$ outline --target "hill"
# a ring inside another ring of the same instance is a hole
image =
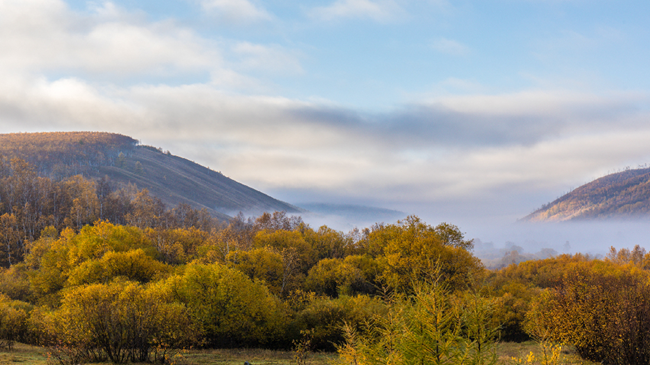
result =
[[[611,174],[595,180],[580,187],[535,211],[521,220],[527,221],[557,221],[580,220],[613,219],[624,219],[646,217],[650,215],[650,168],[642,168],[638,169],[630,169],[622,172]]]
[[[366,206],[346,204],[316,203],[297,203],[296,205],[314,214],[308,215],[306,216],[317,221],[319,218],[330,225],[335,224],[338,219],[351,227],[345,227],[350,229],[354,226],[367,226],[374,223],[393,222],[405,218],[407,214],[400,211],[382,208]]]
[[[39,175],[59,179],[79,174],[87,178],[99,179],[107,175],[111,182],[120,185],[134,184],[140,189],[148,189],[152,195],[158,197],[170,208],[184,202],[196,209],[206,208],[212,215],[224,219],[240,211],[256,214],[266,211],[276,211],[299,212],[299,208],[273,198],[265,194],[191,161],[154,147],[139,145],[138,141],[130,137],[117,134],[98,132],[56,132],[52,133],[34,133],[0,134],[0,154],[10,158],[18,157],[27,161],[35,167]]]

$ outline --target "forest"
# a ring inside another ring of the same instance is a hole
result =
[[[610,364],[650,364],[650,255],[640,248],[613,250],[603,260],[577,254],[523,262],[498,270],[489,270],[472,254],[473,244],[453,223],[428,224],[413,215],[392,224],[381,223],[344,233],[324,226],[315,228],[284,212],[265,213],[255,218],[239,215],[227,222],[212,218],[207,212],[182,204],[169,208],[158,199],[132,185],[114,186],[109,179],[91,180],[79,175],[58,179],[40,176],[31,164],[17,157],[0,159],[0,347],[9,349],[17,342],[46,347],[53,364],[105,363],[173,363],[176,354],[191,348],[264,348],[338,352],[341,364],[496,364],[496,348],[503,342],[536,340],[544,351],[544,358],[513,359],[513,363],[561,364],[562,347],[572,346],[583,359]]]
[[[648,182],[650,178],[650,169],[646,166],[640,166],[635,169],[626,168],[625,170],[610,174],[583,185],[551,202],[522,219],[533,221],[594,220],[612,218],[642,218],[647,217],[650,211],[650,188]]]

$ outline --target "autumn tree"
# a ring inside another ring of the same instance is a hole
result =
[[[195,322],[201,325],[209,345],[216,347],[247,346],[274,343],[283,336],[286,319],[282,303],[270,293],[264,285],[252,281],[242,273],[223,264],[189,264],[181,274],[170,277],[165,283],[176,299],[187,306]]]
[[[549,329],[550,339],[557,342],[572,344],[583,358],[593,361],[604,362],[611,364],[646,364],[650,362],[650,287],[648,273],[633,265],[618,266],[610,262],[594,261],[577,266],[565,273],[562,283],[559,287],[548,289],[527,316],[534,317],[539,325]]]
[[[346,326],[346,343],[339,347],[339,353],[344,362],[350,364],[496,364],[495,342],[497,331],[489,319],[494,305],[493,301],[476,295],[469,295],[454,297],[444,284],[433,282],[420,282],[414,284],[410,295],[398,294],[387,299],[388,313],[374,318],[362,332],[351,326]]]
[[[63,297],[61,307],[45,317],[39,325],[47,335],[48,344],[56,350],[57,346],[85,349],[85,358],[77,359],[83,362],[101,360],[105,357],[114,363],[157,361],[164,361],[164,351],[188,346],[197,341],[198,328],[194,328],[185,307],[173,301],[169,293],[162,288],[154,285],[144,286],[130,282],[115,282],[107,284],[97,284],[78,287],[65,293]],[[59,351],[58,356],[62,357],[70,354]]]
[[[431,227],[414,216],[410,216],[396,224],[377,226],[358,244],[364,247],[365,253],[375,258],[381,267],[382,272],[380,278],[384,284],[395,290],[408,292],[412,282],[429,278],[439,268],[442,279],[454,289],[464,289],[483,274],[483,270],[481,262],[466,249],[471,246],[471,241],[464,240],[462,233],[454,226],[444,224],[437,227]]]

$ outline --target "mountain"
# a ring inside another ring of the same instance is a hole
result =
[[[650,168],[640,168],[638,169],[630,169],[602,177],[580,187],[535,211],[521,220],[527,221],[554,221],[638,218],[650,216]]]
[[[273,198],[265,194],[191,161],[154,147],[141,145],[133,138],[117,134],[100,132],[56,132],[52,133],[32,133],[0,134],[0,154],[10,158],[19,157],[34,165],[39,175],[59,179],[78,174],[87,178],[98,179],[107,176],[111,182],[120,185],[134,184],[140,189],[148,189],[151,194],[159,198],[170,208],[180,203],[186,203],[196,209],[206,208],[211,214],[219,218],[226,219],[240,211],[251,214],[258,214],[265,211],[286,211],[291,213],[300,212],[300,208]]]
[[[296,205],[309,211],[324,216],[337,216],[349,221],[368,222],[393,222],[399,219],[405,218],[406,214],[400,211],[382,208],[357,205],[321,203],[298,203]]]

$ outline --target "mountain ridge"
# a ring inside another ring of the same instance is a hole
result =
[[[18,157],[34,165],[39,175],[52,177],[60,179],[78,174],[97,180],[105,176],[118,185],[134,184],[140,189],[146,189],[169,207],[184,203],[196,209],[206,208],[213,216],[224,220],[240,211],[250,214],[259,214],[266,211],[286,211],[290,213],[302,212],[300,208],[279,200],[227,177],[222,174],[182,157],[173,155],[159,148],[143,145],[133,138],[119,134],[103,132],[46,132],[36,133],[0,134],[0,154],[12,158]]]
[[[553,201],[545,205],[520,220],[524,221],[536,222],[553,221],[572,221],[585,220],[641,218],[650,216],[650,168],[629,169],[604,176],[581,186]]]

